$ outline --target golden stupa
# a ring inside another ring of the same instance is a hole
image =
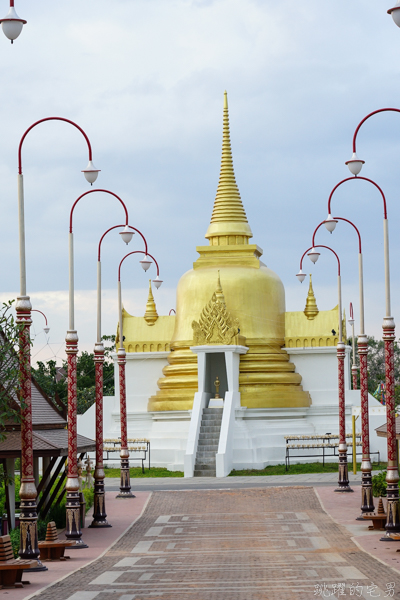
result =
[[[228,317],[238,325],[235,344],[239,339],[249,348],[248,352],[240,357],[239,388],[242,406],[250,408],[293,407],[308,407],[311,403],[310,394],[302,390],[301,379],[283,347],[285,342],[285,294],[283,285],[279,277],[260,260],[263,252],[257,245],[248,243],[252,235],[234,175],[230,138],[227,95],[225,91],[224,100],[222,156],[220,177],[210,224],[205,236],[209,241],[209,245],[196,247],[199,256],[192,269],[183,275],[178,283],[176,313],[167,366],[163,370],[164,377],[158,380],[159,391],[149,399],[148,411],[191,410],[197,386],[197,357],[190,349],[193,344],[193,322],[197,323],[211,299],[222,292]],[[151,327],[157,328],[159,320]]]

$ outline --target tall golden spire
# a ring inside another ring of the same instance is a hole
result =
[[[221,165],[219,182],[210,225],[205,236],[209,241],[211,245],[229,245],[248,244],[248,240],[252,234],[241,199],[238,187],[236,183],[233,165],[230,137],[227,93],[225,90],[224,97],[223,126],[223,136]]]
[[[144,318],[149,326],[155,325],[153,324],[158,320],[158,315],[152,291],[151,282],[151,278],[149,281],[149,290],[148,299],[146,305],[146,309],[145,313]]]
[[[312,284],[312,277],[310,273],[310,280],[309,287],[304,314],[306,315],[307,319],[311,320],[315,318],[318,314],[319,310],[317,306],[315,297]]]

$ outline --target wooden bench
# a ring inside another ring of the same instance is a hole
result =
[[[47,524],[46,538],[45,541],[39,541],[38,544],[40,552],[40,557],[42,561],[53,560],[65,560],[71,558],[68,556],[64,556],[65,548],[66,547],[75,545],[75,541],[71,540],[62,540],[58,539],[58,536],[55,522],[53,521]]]
[[[23,571],[26,569],[37,566],[37,560],[27,560],[15,559],[12,548],[11,539],[9,535],[4,536],[0,536],[0,587],[7,588],[22,588],[24,584],[29,584],[29,581],[21,582]]]

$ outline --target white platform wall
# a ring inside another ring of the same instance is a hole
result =
[[[320,348],[289,349],[290,358],[303,378],[303,389],[309,391],[312,399],[312,405],[308,408],[274,409],[249,409],[242,407],[235,411],[232,464],[234,469],[247,468],[262,468],[268,465],[285,463],[285,435],[312,435],[338,432],[337,360],[335,347]],[[171,470],[184,470],[184,460],[191,416],[191,411],[147,412],[148,398],[157,392],[157,381],[162,375],[162,368],[167,365],[167,352],[149,353],[127,353],[126,376],[128,432],[128,438],[148,438],[151,443],[151,465],[164,466]],[[118,373],[116,364],[116,396],[104,398],[104,438],[119,438],[120,432]],[[377,437],[374,430],[386,421],[385,408],[370,394],[370,433],[371,451],[381,451],[381,460],[386,460],[386,439]],[[346,346],[345,374],[346,390],[346,431],[351,432],[351,416],[360,412],[360,392],[350,390],[350,348]],[[78,433],[94,439],[95,431],[95,405],[78,418]],[[359,417],[355,428],[360,432],[361,425]],[[302,462],[299,458],[291,462]]]

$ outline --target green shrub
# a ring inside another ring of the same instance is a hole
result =
[[[53,504],[48,513],[47,517],[48,521],[55,521],[57,529],[61,529],[65,528],[66,524],[66,496],[64,495],[63,499],[60,501],[57,499]]]
[[[82,490],[86,503],[86,512],[93,506],[94,500],[94,489],[92,488],[85,488]]]
[[[382,471],[376,475],[372,476],[372,492],[374,497],[379,497],[381,496],[386,497],[386,487],[387,489],[386,477],[387,471]]]
[[[10,531],[9,535],[10,535],[12,547],[15,559],[16,558],[18,558],[18,553],[20,546],[20,531],[19,527]]]
[[[38,540],[40,541],[45,540],[46,537],[47,527],[48,520],[38,520],[37,523]]]

